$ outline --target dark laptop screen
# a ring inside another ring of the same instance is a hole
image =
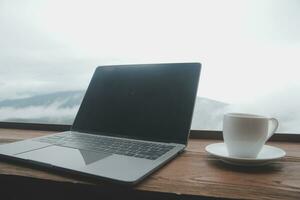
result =
[[[73,125],[72,130],[97,134],[101,132],[103,134],[145,139],[156,141],[165,141],[185,144],[190,129],[193,111],[197,90],[199,76],[201,67],[199,63],[180,63],[176,64],[158,64],[136,65],[110,66],[98,67],[93,76],[77,115]]]

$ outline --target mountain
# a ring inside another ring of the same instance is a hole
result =
[[[75,116],[79,108],[81,102],[83,98],[85,91],[78,90],[80,91],[65,91],[33,96],[31,97],[19,99],[12,99],[0,101],[0,121],[24,122],[41,123],[66,124],[72,124]]]
[[[206,98],[201,97],[197,97],[196,100],[193,117],[192,124],[192,129],[197,130],[221,130],[222,128],[222,124],[223,116],[225,109],[228,104],[218,101]]]
[[[43,123],[66,124],[72,124],[84,95],[85,91],[79,90],[77,91],[65,91],[33,96],[28,98],[4,100],[5,101],[0,101],[0,121],[26,122]],[[197,97],[194,112],[192,127],[192,129],[220,129],[220,124],[222,120],[222,111],[227,104],[206,98]]]
[[[55,102],[59,102],[59,107],[62,108],[71,107],[79,105],[84,95],[84,91],[65,91],[61,92],[58,92],[40,95],[38,95],[30,97],[18,99],[11,99],[0,101],[0,108],[4,107],[8,107],[21,108],[32,106],[49,106]]]

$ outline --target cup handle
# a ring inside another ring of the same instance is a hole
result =
[[[268,135],[266,141],[269,140],[272,135],[274,135],[274,134],[277,129],[279,125],[279,124],[278,120],[274,118],[270,118],[269,120],[269,124]],[[270,123],[272,124],[270,127]]]

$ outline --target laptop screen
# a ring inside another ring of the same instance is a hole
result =
[[[157,64],[135,65],[104,66],[97,68],[92,78],[74,122],[72,130],[77,131],[98,134],[110,135],[164,142],[170,142],[186,144],[188,134],[190,130],[191,123],[197,90],[201,65],[198,63],[179,63],[175,64]]]

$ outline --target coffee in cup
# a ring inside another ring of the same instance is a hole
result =
[[[229,113],[224,115],[223,124],[223,138],[229,154],[229,156],[241,158],[256,158],[258,154],[261,150],[266,141],[274,134],[277,129],[279,124],[277,119],[273,118],[269,118],[264,116],[250,114],[236,113]]]

